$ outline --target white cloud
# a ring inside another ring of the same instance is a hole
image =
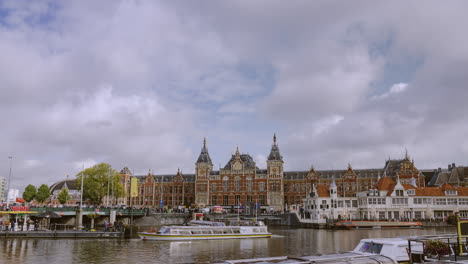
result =
[[[408,86],[408,84],[406,83],[397,83],[393,85],[392,85],[389,90],[385,93],[381,95],[372,97],[372,99],[384,99],[392,95],[401,93],[407,90]]]

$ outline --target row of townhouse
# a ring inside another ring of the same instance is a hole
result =
[[[429,220],[443,220],[448,216],[457,213],[463,218],[468,218],[468,187],[455,187],[449,184],[445,184],[437,187],[418,187],[414,178],[409,184],[402,184],[399,179],[395,181],[388,177],[382,177],[376,184],[374,188],[362,192],[358,192],[355,196],[342,196],[338,195],[336,183],[334,181],[329,185],[313,185],[311,194],[304,199],[304,210],[302,210],[302,217],[308,219],[312,222],[321,223],[338,220],[420,220],[424,219]]]

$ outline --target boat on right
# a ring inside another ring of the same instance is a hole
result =
[[[340,229],[362,229],[383,228],[422,228],[423,226],[422,222],[408,221],[339,221],[333,225],[333,228]]]

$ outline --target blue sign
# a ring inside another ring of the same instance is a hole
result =
[[[163,200],[160,200],[160,207],[162,208],[164,204]]]

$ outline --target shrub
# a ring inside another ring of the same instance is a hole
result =
[[[425,243],[425,245],[424,250],[426,255],[434,255],[432,256],[439,255],[449,255],[450,253],[450,247],[446,244],[441,241],[437,240],[430,240]]]

